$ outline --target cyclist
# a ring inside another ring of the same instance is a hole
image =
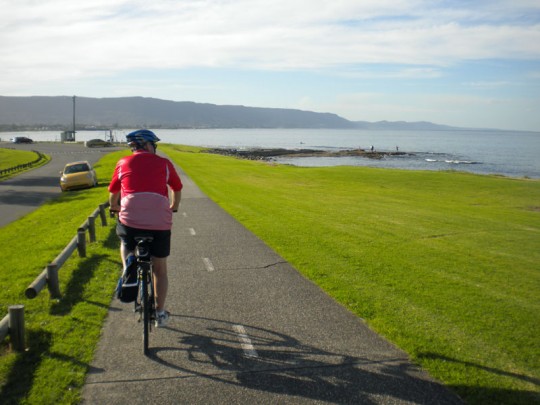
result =
[[[109,188],[109,196],[110,210],[119,212],[116,232],[122,241],[121,246],[121,256],[124,267],[126,263],[126,257],[135,250],[136,243],[133,237],[138,234],[153,235],[150,251],[152,257],[154,278],[155,282],[154,289],[156,300],[156,327],[166,326],[170,314],[165,309],[165,302],[168,288],[167,259],[170,253],[170,245],[172,222],[172,213],[178,210],[181,198],[182,182],[172,163],[168,159],[161,157],[156,154],[158,138],[151,130],[142,129],[127,134],[127,142],[133,154],[118,160]],[[169,199],[169,187],[172,191]]]

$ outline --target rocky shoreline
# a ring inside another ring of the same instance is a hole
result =
[[[330,151],[311,149],[295,149],[273,148],[235,149],[229,149],[213,148],[206,151],[209,153],[217,154],[252,160],[272,160],[277,157],[340,157],[355,156],[373,159],[381,159],[387,156],[395,156],[412,155],[409,153],[396,151],[394,152],[388,152],[374,151],[362,149],[352,149],[336,151]]]

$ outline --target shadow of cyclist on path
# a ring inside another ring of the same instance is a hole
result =
[[[190,326],[184,330],[169,328],[181,335],[178,346],[153,348],[151,358],[159,364],[180,372],[180,377],[203,377],[214,381],[246,388],[317,400],[324,400],[341,403],[374,403],[373,397],[382,396],[415,403],[461,404],[459,398],[448,395],[441,397],[441,385],[435,382],[419,378],[416,367],[410,366],[406,358],[371,359],[367,357],[355,357],[348,354],[333,353],[322,348],[304,344],[291,336],[255,326],[244,326],[257,355],[249,355],[244,350],[232,322],[187,316],[182,316],[182,321]]]

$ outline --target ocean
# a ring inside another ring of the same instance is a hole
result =
[[[331,166],[340,165],[363,166],[417,170],[456,170],[482,174],[501,175],[518,178],[540,178],[540,132],[502,131],[488,130],[432,131],[381,131],[338,129],[176,129],[154,130],[163,142],[199,146],[242,149],[255,148],[271,148],[337,150],[360,148],[368,150],[373,146],[374,150],[384,152],[393,152],[398,150],[406,155],[388,156],[379,160],[362,157],[325,157],[277,158],[276,162],[301,166]],[[2,139],[7,140],[14,136],[27,136],[36,141],[60,141],[60,131],[31,131],[33,132],[1,133]],[[111,133],[109,131],[78,131],[76,140],[81,141],[97,138],[103,139]],[[122,142],[129,130],[113,130],[112,136]]]

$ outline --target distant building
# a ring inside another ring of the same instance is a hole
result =
[[[61,142],[75,142],[75,131],[63,131],[61,134]]]

